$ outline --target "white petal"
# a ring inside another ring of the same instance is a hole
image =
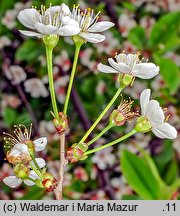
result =
[[[88,30],[90,32],[101,32],[105,31],[115,25],[114,24],[114,23],[107,21],[101,21],[103,22],[98,22],[91,26]]]
[[[45,16],[47,12],[48,15],[49,13],[53,15],[53,14],[58,13],[61,11],[61,7],[59,6],[53,6],[49,8],[45,11]]]
[[[58,28],[51,25],[45,25],[41,23],[40,24],[39,22],[35,24],[35,26],[38,32],[39,32],[44,35],[56,34],[56,32],[58,29]]]
[[[78,33],[80,32],[79,23],[73,19],[69,19],[69,17],[64,17],[63,19],[64,25],[70,25],[73,27],[71,28],[78,27],[79,28],[79,32]]]
[[[147,110],[148,102],[149,104],[151,91],[150,89],[146,89],[141,93],[140,97],[140,101],[141,111],[142,115],[145,115]]]
[[[22,182],[23,181],[15,176],[10,176],[5,178],[4,177],[3,181],[5,184],[12,188],[17,188],[15,187],[19,186]]]
[[[62,3],[60,7],[61,7],[61,11],[62,11],[64,15],[70,15],[71,13],[69,7],[64,3]]]
[[[19,30],[21,33],[27,36],[35,36],[41,38],[42,36],[42,34],[30,31],[20,30]]]
[[[28,179],[26,179],[25,178],[24,183],[29,186],[34,186],[36,184],[34,182]]]
[[[155,123],[159,124],[163,123],[165,118],[164,113],[161,107],[159,105],[158,107],[154,109],[151,113],[151,119],[150,120],[151,122],[157,124]]]
[[[16,157],[24,153],[24,154],[28,154],[29,156],[29,153],[27,145],[19,143],[20,144],[15,144],[13,148],[11,150],[9,155],[11,155],[15,157]]]
[[[29,177],[35,180],[35,179],[39,179],[40,177],[36,174],[34,170],[31,170],[30,173]]]
[[[127,55],[123,53],[121,53],[117,55],[116,58],[117,62],[121,62],[126,63],[127,61]]]
[[[35,158],[36,161],[40,168],[43,168],[46,164],[45,160],[41,158]],[[32,164],[34,167],[35,165],[33,161],[32,161],[29,163]]]
[[[44,150],[46,148],[47,142],[47,138],[46,137],[42,137],[33,141],[35,145],[35,151],[38,151],[36,152]]]
[[[79,26],[66,25],[58,29],[57,34],[61,36],[68,36],[77,35],[80,31],[80,30]]]
[[[111,67],[106,65],[105,65],[101,63],[99,63],[97,67],[98,71],[106,73],[120,73]]]
[[[145,114],[150,121],[151,121],[151,116],[155,109],[157,109],[159,110],[160,105],[159,107],[159,102],[155,100],[150,100],[148,104],[147,109]]]
[[[115,69],[122,73],[129,73],[130,72],[130,68],[124,63],[120,62],[117,63],[113,60],[115,59],[109,58],[108,57],[108,61],[111,66]]]
[[[82,37],[87,41],[92,43],[96,43],[101,42],[105,40],[105,36],[100,34],[87,33],[81,32],[83,33],[80,33],[81,38]]]
[[[159,73],[159,67],[152,63],[141,63],[136,65],[135,65],[133,69],[132,74],[136,77],[138,77],[144,79],[149,79],[154,77],[155,76]]]
[[[175,128],[168,123],[164,123],[160,124],[159,126],[159,124],[153,127],[152,131],[157,137],[162,138],[175,139],[177,136],[177,132]]]
[[[32,8],[33,9],[25,9],[21,11],[20,12],[17,18],[18,18],[19,21],[26,27],[31,29],[35,29],[34,25],[39,21],[40,14],[39,13],[37,10]]]
[[[34,180],[39,179],[39,176],[34,172],[36,171],[32,170],[31,169],[29,177],[33,179]],[[35,183],[34,182],[29,180],[30,179],[25,179],[24,182],[26,185],[31,186],[35,185]]]

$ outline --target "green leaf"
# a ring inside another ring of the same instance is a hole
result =
[[[31,187],[30,186],[29,191],[22,197],[18,199],[20,200],[41,200],[42,198],[45,194],[45,190],[35,186]]]
[[[122,200],[141,200],[143,199],[139,196],[133,195],[123,195],[122,198]]]
[[[170,59],[162,58],[160,58],[156,61],[158,61],[158,65],[160,66],[160,73],[163,77],[165,81],[166,82],[171,94],[175,93],[179,87],[180,85],[180,72],[176,64]]]
[[[17,113],[16,110],[13,109],[9,107],[6,107],[3,113],[3,115],[4,121],[7,127],[11,127],[15,122],[17,117]]]
[[[128,39],[132,44],[133,44],[139,49],[143,49],[146,44],[146,37],[145,32],[143,28],[139,26],[136,27],[130,30],[132,31],[129,32]]]
[[[171,163],[169,163],[164,176],[164,181],[169,185],[173,184],[176,180],[178,176],[178,166],[176,161],[171,161]]]
[[[180,12],[171,12],[173,13],[169,13],[163,16],[156,22],[151,31],[149,43],[149,46],[153,48],[157,48],[160,44],[164,44],[164,45],[168,42],[175,36],[177,35],[179,26],[180,26]]]
[[[39,56],[44,54],[43,44],[39,41],[38,42],[34,40],[28,40],[24,42],[17,50],[15,55],[17,60],[22,61],[31,61],[38,58]]]
[[[159,173],[158,169],[155,164],[153,160],[147,152],[139,146],[138,147],[139,149],[143,157],[143,158],[147,164],[156,180],[157,180],[158,184],[162,189],[165,185]]]
[[[140,196],[144,199],[158,199],[158,195],[160,190],[160,186],[159,186],[157,181],[153,175],[150,169],[147,165],[143,160],[143,159],[137,156],[126,150],[122,150],[121,160],[121,164],[123,175],[125,176],[128,183],[134,190]]]

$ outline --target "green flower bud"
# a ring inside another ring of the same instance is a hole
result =
[[[53,123],[56,129],[59,134],[62,134],[68,130],[68,122],[67,115],[61,112],[59,112],[59,119],[54,118],[53,121]]]
[[[150,122],[145,116],[142,116],[138,118],[137,121],[136,126],[135,124],[135,129],[138,133],[139,132],[145,133],[151,130],[152,128],[152,126]]]
[[[17,164],[14,168],[14,172],[17,177],[22,179],[26,179],[29,175],[29,171],[30,172],[28,167],[23,164]]]
[[[72,163],[74,163],[78,161],[79,160],[84,160],[88,157],[86,156],[84,156],[84,152],[87,151],[88,147],[87,143],[76,143],[72,145],[67,151],[67,159]]]
[[[59,40],[59,36],[57,35],[46,35],[44,36],[43,37],[43,41],[47,47],[53,49],[57,44]]]

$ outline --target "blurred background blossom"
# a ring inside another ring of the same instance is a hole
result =
[[[18,30],[22,27],[17,20],[17,16],[20,10],[33,6],[39,7],[42,3],[48,6],[51,2],[53,5],[65,3],[72,7],[74,3],[80,3],[81,8],[93,7],[96,12],[101,11],[100,20],[108,20],[115,23],[115,27],[104,33],[106,40],[97,44],[86,43],[81,50],[77,74],[72,94],[69,112],[70,116],[70,129],[67,138],[67,147],[79,140],[112,97],[117,87],[117,75],[100,74],[97,69],[97,63],[106,63],[106,58],[114,56],[118,52],[134,53],[140,51],[144,57],[160,66],[160,75],[150,80],[136,80],[133,87],[125,89],[122,95],[126,98],[131,97],[134,101],[134,111],[139,107],[138,101],[140,93],[146,88],[153,88],[153,98],[159,100],[163,107],[167,108],[170,115],[169,121],[180,132],[180,31],[180,0],[124,0],[120,1],[116,0],[65,1],[57,0],[46,1],[34,0],[30,1],[26,0],[19,1],[13,0],[0,1],[0,63],[1,67],[0,78],[0,138],[1,143],[0,152],[0,199],[53,199],[53,194],[47,194],[42,190],[35,187],[29,188],[22,186],[16,190],[12,190],[2,183],[2,178],[14,174],[11,166],[4,160],[2,131],[11,132],[14,124],[22,123],[28,125],[32,122],[34,126],[33,131],[33,138],[40,136],[47,136],[49,144],[46,152],[41,154],[48,162],[49,172],[57,176],[59,162],[58,157],[58,135],[51,121],[51,105],[49,96],[45,52],[42,42],[36,38],[27,38],[21,35]],[[64,199],[136,199],[136,195],[127,184],[121,173],[121,167],[119,163],[120,151],[125,148],[136,154],[140,153],[137,144],[150,153],[154,160],[164,181],[170,185],[179,174],[180,158],[180,135],[173,141],[159,139],[151,133],[147,134],[139,134],[117,146],[96,153],[84,161],[74,165],[68,164],[66,172],[64,186]],[[59,109],[63,108],[68,81],[74,54],[74,48],[71,38],[60,39],[60,41],[54,52],[54,80]],[[133,128],[135,122],[129,122],[125,126],[113,129],[104,135],[103,139],[98,140],[93,146],[99,146],[119,137]],[[92,137],[108,123],[108,113],[98,126]],[[114,106],[118,106],[118,99]]]

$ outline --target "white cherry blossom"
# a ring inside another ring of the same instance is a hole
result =
[[[146,89],[141,93],[140,100],[141,110],[142,116],[145,116],[150,123],[152,127],[152,131],[157,137],[162,138],[175,139],[177,136],[177,132],[175,128],[168,123],[167,124],[163,109],[160,106],[158,101],[154,100],[150,100],[150,95],[151,91],[150,89]]]
[[[95,16],[94,11],[94,10],[90,8],[85,9],[84,13],[80,10],[79,5],[74,5],[73,11],[72,12],[70,16],[71,16],[71,18],[78,22],[80,30],[80,31],[79,35],[87,41],[92,43],[96,43],[101,42],[105,40],[105,36],[98,33],[105,31],[115,25],[113,23],[109,21],[102,21],[98,22],[100,12],[98,12]]]
[[[80,30],[77,22],[69,17],[70,12],[69,7],[65,4],[64,3],[59,6],[55,6],[51,7],[51,6],[47,9],[46,10],[45,6],[41,6],[41,8],[40,12],[34,8],[21,10],[17,18],[24,26],[32,30],[33,31],[27,31],[21,30],[20,32],[25,35],[30,36],[36,36],[40,38],[44,36],[45,35],[55,35],[66,36],[70,36],[78,34]]]
[[[141,60],[139,57],[140,54],[139,53],[133,54],[127,54],[121,53],[115,56],[115,60],[112,58],[108,58],[108,63],[109,61],[110,66],[105,65],[101,63],[99,64],[98,65],[98,69],[100,72],[109,73],[113,73],[130,74],[135,77],[138,77],[144,79],[149,79],[155,76],[159,73],[159,66],[156,66],[155,64],[147,62],[143,62],[143,57]]]

